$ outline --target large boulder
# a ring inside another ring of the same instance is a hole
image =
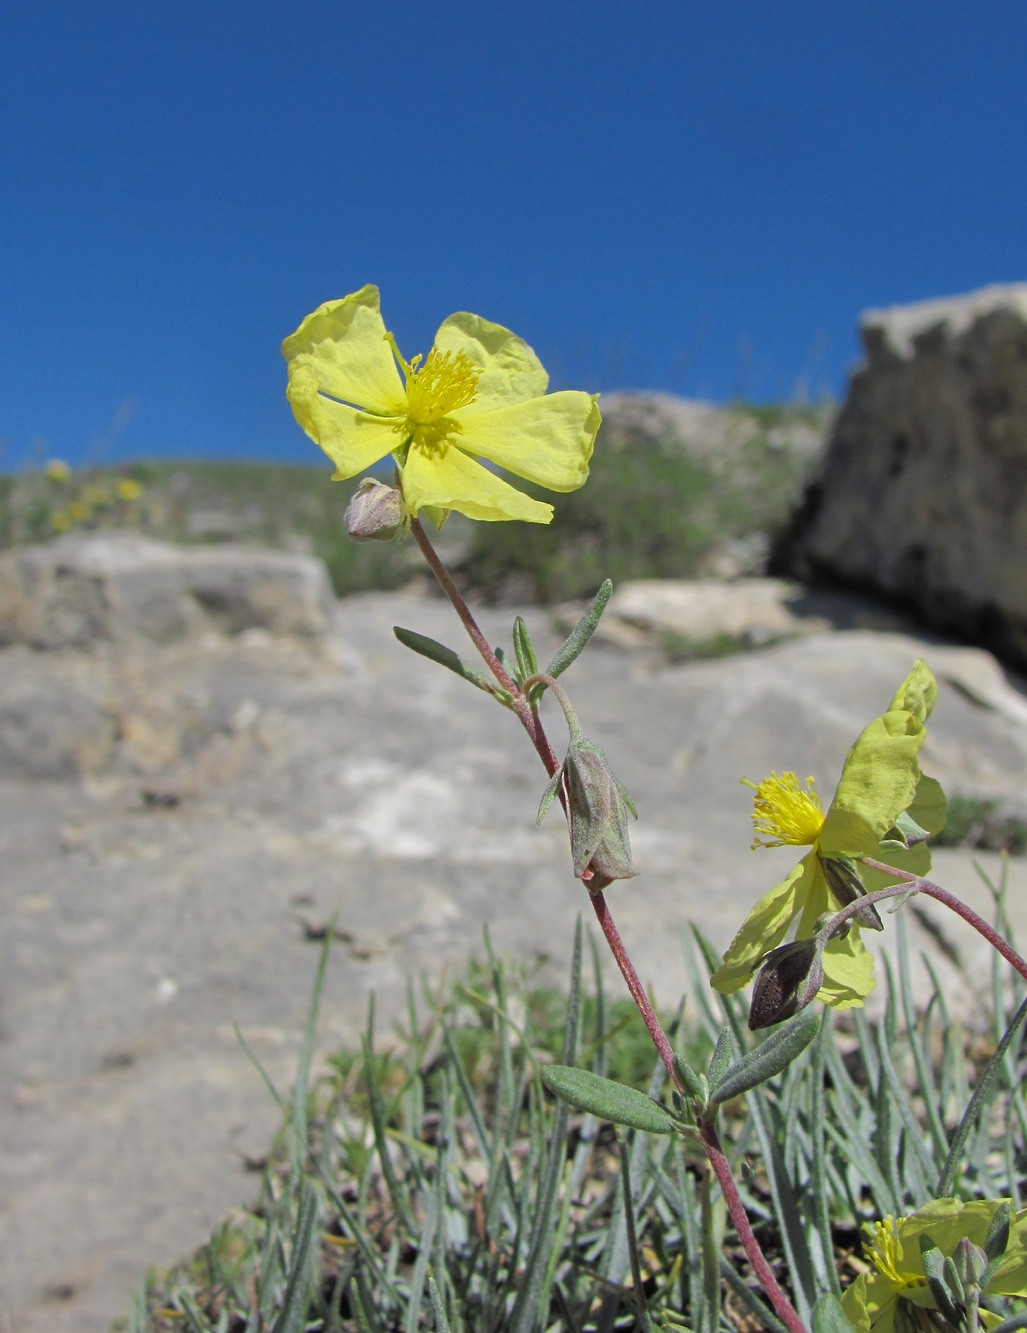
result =
[[[925,619],[992,648],[1021,666],[1027,663],[1027,284],[986,288],[970,295],[866,313],[860,322],[866,361],[854,374],[821,469],[779,550],[771,568],[807,579],[823,578],[882,593],[916,609]]]
[[[48,545],[10,551],[0,557],[0,646],[20,644],[39,649],[82,648],[101,642],[147,641],[166,645],[210,630],[233,635],[255,628],[276,635],[321,638],[330,629],[333,599],[326,572],[320,561],[305,555],[239,547],[182,548],[126,533],[70,535]]]

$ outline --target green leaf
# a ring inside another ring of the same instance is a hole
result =
[[[318,1237],[316,1229],[318,1210],[318,1198],[315,1187],[304,1177],[301,1188],[299,1212],[294,1234],[293,1249],[283,1305],[271,1333],[297,1333],[305,1327],[317,1255]]]
[[[964,1154],[965,1145],[973,1128],[989,1100],[993,1086],[999,1078],[1007,1052],[1016,1034],[1027,1017],[1027,1000],[1023,1000],[997,1046],[987,1066],[978,1079],[972,1095],[961,1120],[953,1136],[948,1155],[942,1168],[935,1190],[936,1197],[946,1197],[952,1193]]]
[[[519,684],[539,671],[537,658],[524,619],[518,615],[514,620],[513,633],[513,641],[519,676]]]
[[[507,691],[500,691],[484,670],[464,660],[453,650],[431,638],[401,627],[394,627],[394,634],[403,645],[452,671],[481,689],[498,697],[502,693],[506,702],[510,697]]]
[[[707,1071],[707,1080],[708,1086],[711,1091],[715,1088],[730,1066],[734,1055],[734,1045],[730,1027],[723,1027],[720,1032]]]
[[[612,1122],[655,1134],[671,1134],[677,1131],[678,1123],[668,1110],[638,1090],[601,1077],[589,1071],[562,1065],[552,1065],[542,1069],[541,1075],[544,1085],[557,1096],[580,1109]]]
[[[673,1060],[675,1071],[687,1094],[704,1106],[708,1095],[708,1087],[706,1078],[695,1071],[689,1063],[679,1054],[675,1052]]]
[[[818,1300],[813,1310],[812,1319],[812,1333],[855,1333],[855,1326],[846,1316],[838,1299],[833,1293],[825,1293]]]
[[[931,836],[930,831],[922,827],[906,810],[899,814],[895,822],[895,829],[900,834],[904,847],[909,847],[925,841]]]
[[[790,1020],[757,1047],[747,1053],[727,1070],[711,1092],[711,1103],[721,1104],[758,1086],[782,1071],[807,1047],[817,1034],[822,1019],[819,1012],[806,1009]]]
[[[585,612],[571,633],[552,659],[546,669],[546,674],[553,677],[558,676],[570,666],[581,653],[594,632],[613,591],[613,584],[608,578],[603,583]]]

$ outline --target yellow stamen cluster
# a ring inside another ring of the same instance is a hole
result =
[[[474,401],[480,372],[465,353],[441,353],[433,348],[422,366],[418,366],[419,356],[411,363],[407,383],[408,417],[419,425],[431,423]]]
[[[925,1279],[922,1271],[900,1270],[898,1227],[893,1216],[889,1216],[865,1227],[868,1237],[864,1244],[864,1258],[874,1266],[883,1277],[901,1287],[924,1285]]]
[[[803,790],[795,773],[787,770],[779,776],[773,773],[757,785],[747,781],[747,785],[754,787],[753,810],[753,826],[757,835],[751,848],[787,845],[815,845],[826,815],[815,791],[815,779],[808,777]]]
[[[392,333],[386,333],[386,338],[405,375],[407,406],[406,415],[395,423],[394,430],[405,437],[405,441],[429,450],[441,449],[449,435],[460,433],[460,423],[449,414],[472,403],[477,396],[480,370],[466,353],[439,352],[434,346],[422,364],[422,357],[418,355],[408,362],[401,356]]]

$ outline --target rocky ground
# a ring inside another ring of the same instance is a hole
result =
[[[237,1028],[276,1084],[289,1085],[319,948],[310,938],[335,914],[342,937],[330,958],[320,1048],[357,1041],[373,991],[383,1026],[398,1012],[409,977],[438,978],[480,949],[483,927],[500,953],[549,957],[553,979],[563,975],[576,913],[589,911],[585,893],[570,875],[566,834],[556,813],[534,824],[545,775],[512,718],[452,674],[401,649],[390,632],[396,623],[458,643],[456,623],[446,604],[399,592],[345,599],[331,608],[321,632],[300,637],[255,627],[228,635],[214,624],[164,642],[116,639],[43,651],[15,642],[0,654],[0,703],[8,756],[0,788],[3,932],[0,938],[0,1276],[5,1326],[20,1333],[100,1330],[125,1309],[147,1266],[180,1258],[256,1188],[249,1164],[264,1155],[279,1119],[272,1098],[238,1042]],[[854,735],[886,705],[916,656],[925,656],[942,684],[923,764],[952,790],[1019,799],[1027,766],[1027,700],[987,654],[924,636],[851,599],[818,599],[786,586],[756,583],[707,591],[625,589],[602,636],[565,677],[580,716],[636,799],[640,818],[632,833],[640,878],[611,889],[608,899],[642,976],[662,1003],[674,1005],[685,982],[680,941],[692,920],[723,946],[752,900],[789,869],[789,851],[750,853],[749,799],[738,778],[790,768],[817,775],[826,797]],[[972,1008],[988,977],[975,936],[930,908],[960,969],[914,924],[914,935]],[[85,700],[75,718],[113,718],[100,750],[57,744],[57,767],[35,775],[18,761],[55,732],[70,699]],[[739,643],[770,645],[724,658],[671,665],[658,647],[668,634],[706,642],[726,626]],[[936,878],[984,907],[988,896],[966,851],[936,854]],[[1027,869],[1015,860],[1009,872],[1011,911],[1027,939]],[[525,612],[542,650],[559,641],[548,612]],[[483,617],[492,640],[508,642],[512,611]],[[559,744],[562,722],[553,708],[550,731]],[[975,858],[997,875],[997,857]]]

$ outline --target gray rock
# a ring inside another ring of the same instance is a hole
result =
[[[329,628],[333,602],[326,573],[320,561],[305,555],[244,548],[180,548],[128,533],[69,535],[49,545],[7,552],[0,556],[0,645],[23,644],[45,650],[142,639],[163,645],[210,631],[232,634],[259,628],[272,634],[324,638]]]
[[[873,601],[842,593],[811,592],[794,582],[762,578],[739,578],[729,583],[716,579],[682,580],[634,580],[618,585],[597,629],[599,639],[626,647],[664,647],[674,655],[699,655],[728,651],[730,642],[737,651],[800,636],[822,633],[834,627],[889,629],[904,628],[901,619]],[[562,624],[569,630],[575,622],[569,607],[558,612]]]
[[[601,400],[603,419],[601,438],[603,446],[638,447],[665,445],[682,447],[716,472],[729,472],[750,443],[757,437],[764,439],[769,449],[810,458],[819,457],[824,447],[825,430],[818,424],[796,413],[766,430],[756,416],[742,407],[724,408],[699,400],[688,399],[665,392],[624,392],[603,393]]]
[[[804,578],[824,576],[901,599],[931,622],[990,647],[1021,665],[1027,658],[1027,285],[988,288],[964,297],[867,313],[861,323],[866,362],[854,375],[818,480],[813,484],[773,565]]]
[[[95,774],[107,768],[115,755],[117,725],[106,686],[96,678],[88,663],[77,661],[48,661],[43,671],[34,654],[26,650],[8,649],[0,655],[0,770],[6,779],[65,780]]]

